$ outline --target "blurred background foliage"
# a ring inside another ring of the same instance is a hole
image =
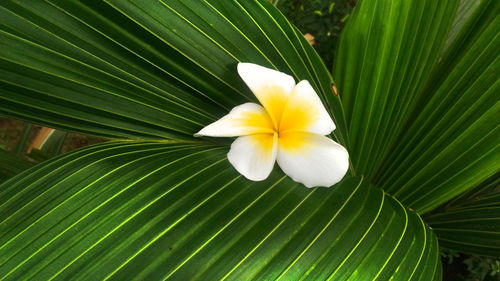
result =
[[[440,248],[440,253],[443,265],[443,280],[464,281],[500,281],[500,261],[490,258],[481,256],[465,254],[444,248]]]
[[[105,141],[107,139],[81,135],[76,133],[60,131],[0,116],[0,183],[40,162],[75,149]],[[332,69],[335,51],[342,29],[349,17],[357,1],[353,0],[270,0],[306,37],[323,59],[327,68]],[[443,265],[443,280],[466,281],[500,281],[500,261],[486,257],[461,253],[443,248],[441,254]]]
[[[341,31],[357,1],[353,0],[280,0],[278,1],[273,1],[276,5],[283,13],[306,37],[314,47],[318,53],[323,59],[327,68],[332,70],[334,51],[340,36]]]
[[[0,116],[0,183],[40,162],[44,161],[56,156],[70,151],[79,148],[105,141],[106,139],[82,135],[75,133],[70,133],[25,122]]]

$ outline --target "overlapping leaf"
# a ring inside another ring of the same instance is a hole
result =
[[[476,7],[486,0],[461,0],[457,10],[451,29],[448,34],[448,37],[445,44],[444,49],[445,51],[449,47],[451,43],[453,43],[461,30],[463,30],[463,26],[469,19],[472,15],[474,11],[477,11]]]
[[[0,183],[3,182],[17,174],[33,166],[35,163],[31,162],[3,149],[0,149]]]
[[[500,113],[500,54],[498,50],[500,46],[500,1],[486,1],[478,8],[479,12],[465,24],[465,28],[457,38],[457,43],[452,45],[443,56],[441,63],[434,69],[432,77],[424,88],[422,98],[418,100],[416,108],[406,126],[404,134],[393,148],[374,182],[387,184],[387,191],[396,196],[406,204],[422,212],[426,212],[435,208],[470,188],[480,183],[500,170],[499,158],[500,154],[500,128],[498,120]]]
[[[387,150],[391,148],[397,137],[404,129],[404,125],[409,113],[414,107],[422,86],[430,75],[429,69],[437,62],[441,48],[445,42],[447,33],[451,26],[459,0],[432,1],[410,0],[392,0],[390,1],[360,1],[357,5],[342,33],[334,65],[334,77],[343,102],[350,138],[349,149],[356,173],[371,177],[379,166]]]
[[[390,280],[438,280],[440,273],[436,238],[415,213],[408,211],[395,200],[358,179],[347,178],[334,188],[307,189],[276,171],[265,182],[251,182],[239,176],[224,158],[228,148],[201,144],[179,143],[116,142],[89,147],[52,160],[12,179],[0,187],[0,274],[4,280],[36,279],[80,280],[123,279],[154,280],[166,278],[177,280],[195,279],[204,280],[269,280],[277,278],[283,280]]]
[[[332,93],[330,75],[317,55],[307,42],[273,6],[266,1],[117,1],[56,1],[7,1],[0,2],[0,113],[10,116],[60,128],[111,137],[154,138],[191,138],[193,133],[224,114],[235,105],[255,99],[237,75],[236,64],[240,61],[253,62],[289,73],[297,79],[307,79],[330,106],[337,123],[339,140],[344,140],[346,132],[339,99]]]
[[[440,210],[427,217],[426,220],[433,228],[440,240],[440,245],[457,251],[489,256],[500,258],[500,173],[499,172],[479,185],[455,199]]]
[[[274,68],[311,82],[327,106],[337,125],[337,139],[349,147],[357,174],[366,174],[370,180],[421,212],[429,211],[500,170],[495,157],[500,155],[498,141],[499,89],[499,1],[481,1],[475,12],[465,13],[468,21],[455,20],[455,29],[448,35],[459,0],[431,1],[361,1],[345,30],[336,62],[335,73],[347,114],[345,121],[340,99],[331,92],[331,78],[315,52],[296,29],[267,1],[76,1],[50,0],[46,2],[5,0],[0,5],[0,114],[100,136],[147,139],[190,138],[198,129],[226,113],[232,106],[255,99],[235,72],[237,61],[247,61]],[[33,279],[190,279],[217,279],[408,280],[440,280],[436,238],[417,215],[359,178],[348,178],[333,189],[306,189],[275,171],[267,181],[256,183],[238,177],[225,158],[226,148],[195,142],[120,142],[91,147],[52,160],[0,186],[0,275],[7,280]],[[447,247],[492,255],[485,246],[498,236],[496,205],[488,198],[489,205],[476,205],[429,217]],[[471,240],[476,232],[481,236],[475,245]],[[477,223],[481,217],[490,224]]]
[[[344,31],[336,61],[335,75],[345,108],[350,137],[350,152],[356,173],[367,175],[375,185],[384,186],[386,190],[419,212],[427,212],[437,207],[500,170],[500,164],[497,160],[500,154],[500,128],[496,120],[500,114],[500,79],[498,74],[500,70],[500,33],[498,27],[500,23],[500,1],[476,1],[472,4],[462,3],[452,32],[448,37],[451,42],[441,56],[442,48],[453,21],[452,17],[458,6],[458,0],[447,1],[361,1]]]
[[[442,207],[445,209],[463,208],[464,207],[492,206],[500,202],[499,198],[500,194],[500,172],[498,172],[478,185],[456,197],[445,205]]]
[[[463,208],[452,210],[429,217],[427,220],[438,236],[441,246],[463,252],[489,256],[500,258],[500,207],[498,203],[492,206]]]

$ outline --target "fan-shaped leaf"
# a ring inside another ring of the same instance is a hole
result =
[[[203,126],[222,116],[232,107],[255,98],[237,75],[236,64],[241,61],[253,62],[291,74],[297,79],[307,79],[333,110],[339,138],[342,143],[346,132],[339,98],[332,94],[330,75],[313,49],[296,29],[268,1],[123,1],[82,1],[52,0],[47,2],[7,0],[0,2],[0,113],[50,126],[111,137],[154,138],[189,138]]]
[[[452,210],[434,215],[428,218],[429,223],[438,235],[441,246],[460,251],[470,253],[495,257],[500,259],[500,207],[498,203],[494,206],[482,207],[474,207]]]
[[[35,163],[31,162],[3,149],[0,148],[0,182],[4,182],[11,177],[33,166]]]
[[[500,258],[500,173],[497,173],[484,182],[465,193],[448,204],[440,210],[425,218],[436,232],[440,240],[440,245],[455,250]]]
[[[437,61],[448,31],[453,21],[453,17],[458,5],[458,0],[431,1],[413,0],[391,0],[387,1],[365,0],[358,3],[342,33],[334,65],[334,76],[344,106],[346,119],[349,130],[349,150],[356,173],[371,177],[379,166],[385,155],[396,141],[399,134],[405,130],[404,126],[421,92],[422,85],[426,82],[430,74],[429,70]]]
[[[500,55],[498,51],[500,47],[500,1],[486,1],[478,8],[482,12],[474,14],[483,19],[470,18],[471,24],[467,23],[457,39],[459,43],[453,45],[445,54],[442,61],[433,72],[432,78],[423,89],[425,94],[418,102],[418,106],[407,125],[404,135],[393,148],[374,182],[387,184],[387,190],[408,205],[422,212],[426,212],[435,208],[470,188],[480,183],[500,170],[499,158],[500,154],[500,128],[498,120],[500,113]]]
[[[434,235],[416,214],[408,211],[395,200],[358,179],[347,178],[333,188],[307,189],[275,171],[267,181],[251,182],[238,175],[225,159],[227,148],[200,144],[116,142],[89,147],[52,160],[14,178],[0,186],[0,274],[4,280],[37,279],[77,280],[81,279],[146,280],[170,279],[231,280],[299,280],[303,279],[322,280],[437,280],[440,276],[437,241]]]

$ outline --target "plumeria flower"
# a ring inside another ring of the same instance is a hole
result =
[[[266,179],[271,172],[276,161],[282,170],[295,181],[302,183],[307,187],[324,186],[328,187],[340,181],[348,170],[348,153],[344,147],[325,136],[329,134],[335,129],[335,125],[309,82],[304,80],[296,84],[293,78],[287,74],[250,63],[238,63],[238,73],[263,106],[255,103],[247,103],[237,106],[222,118],[199,131],[195,136],[228,137],[238,137],[232,144],[227,156],[229,161],[237,171],[250,180],[257,181]]]

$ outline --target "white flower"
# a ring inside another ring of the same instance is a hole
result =
[[[329,134],[335,129],[335,125],[309,82],[305,80],[301,81],[296,85],[294,79],[287,74],[250,63],[238,63],[238,73],[258,99],[262,105],[251,103],[246,103],[235,107],[224,117],[199,131],[195,136],[231,137],[238,136],[232,145],[227,157],[236,170],[250,180],[257,181],[266,179],[271,172],[276,160],[283,171],[294,180],[303,184],[308,187],[321,186],[330,186],[340,181],[348,170],[348,154],[345,148],[324,135]]]

